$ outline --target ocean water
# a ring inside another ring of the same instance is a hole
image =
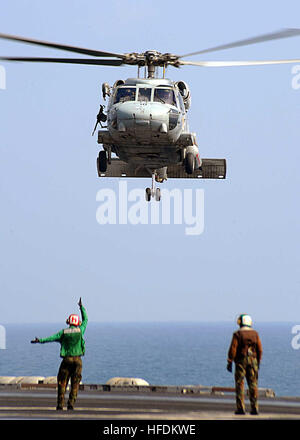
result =
[[[112,377],[140,377],[154,385],[193,385],[216,386],[234,386],[234,375],[226,371],[227,354],[233,331],[238,328],[229,323],[89,323],[85,334],[86,346],[86,354],[83,359],[83,383],[104,383]],[[56,376],[60,362],[59,353],[60,343],[30,344],[30,340],[36,336],[45,337],[57,332],[65,326],[59,324],[6,324],[6,349],[0,350],[0,375],[25,376],[25,375]],[[264,353],[259,375],[259,386],[273,389],[277,396],[300,396],[300,350],[292,348],[292,339],[296,336],[291,332],[295,323],[258,323],[255,328],[259,331],[263,346]]]

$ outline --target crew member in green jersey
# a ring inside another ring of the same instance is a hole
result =
[[[68,410],[73,410],[82,376],[82,363],[81,356],[83,356],[85,352],[85,343],[83,336],[87,325],[88,319],[86,311],[80,299],[78,303],[81,311],[82,322],[77,314],[70,315],[66,322],[69,326],[68,328],[64,329],[49,337],[45,338],[36,338],[30,342],[33,343],[59,342],[61,345],[60,354],[62,360],[57,377],[58,388],[57,403],[57,410],[62,410],[64,405],[64,398],[66,389],[69,379],[71,379],[71,388],[67,405]]]

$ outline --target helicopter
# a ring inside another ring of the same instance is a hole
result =
[[[178,68],[188,65],[202,67],[229,67],[299,63],[300,59],[247,61],[184,61],[185,57],[197,55],[274,40],[299,36],[300,29],[285,29],[278,31],[181,55],[150,50],[140,53],[115,53],[44,41],[0,33],[0,38],[91,56],[95,58],[16,57],[0,57],[0,61],[44,62],[49,63],[65,63],[102,66],[116,66],[129,65],[138,67],[137,78],[119,79],[111,86],[106,82],[102,84],[102,95],[104,102],[108,97],[107,112],[104,112],[105,105],[100,105],[92,135],[100,124],[98,132],[98,143],[103,146],[97,157],[97,171],[99,177],[117,177],[152,178],[152,186],[146,188],[145,197],[148,202],[154,197],[158,202],[161,198],[160,188],[156,188],[156,182],[162,183],[169,178],[185,178],[226,179],[226,159],[207,159],[200,157],[195,133],[190,131],[187,118],[187,113],[191,105],[191,94],[188,84],[183,80],[174,82],[166,77],[166,67],[171,66]],[[144,68],[144,75],[139,74]]]

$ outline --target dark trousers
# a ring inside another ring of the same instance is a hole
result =
[[[58,387],[57,404],[57,408],[63,408],[64,404],[64,399],[66,388],[70,378],[71,380],[71,388],[68,401],[68,408],[73,407],[76,400],[80,382],[82,377],[82,361],[80,356],[68,356],[63,358],[59,370],[57,378]]]
[[[258,364],[256,359],[254,358],[245,357],[244,359],[236,363],[235,372],[236,394],[236,400],[237,410],[241,410],[245,411],[244,394],[244,378],[246,378],[249,390],[249,395],[251,407],[252,410],[258,410]]]

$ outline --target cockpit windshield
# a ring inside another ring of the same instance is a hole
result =
[[[137,88],[135,87],[119,87],[116,92],[114,97],[113,104],[122,103],[129,101],[136,101],[136,93],[137,94],[137,100],[144,102],[151,102],[151,98],[153,87],[138,87],[138,94],[136,92]],[[162,103],[177,107],[177,105],[174,90],[171,88],[158,87],[154,89],[153,101]]]
[[[163,88],[156,88],[154,91],[154,102],[160,102],[162,103],[171,105],[176,106],[176,102],[175,95],[173,90],[168,88],[169,89]]]
[[[152,88],[144,88],[140,87],[139,89],[138,96],[138,101],[151,101],[151,96]]]
[[[129,101],[133,101],[135,100],[136,92],[136,88],[134,87],[126,87],[121,88],[118,88],[118,89],[114,98],[114,104],[121,102],[119,103],[121,103]]]

